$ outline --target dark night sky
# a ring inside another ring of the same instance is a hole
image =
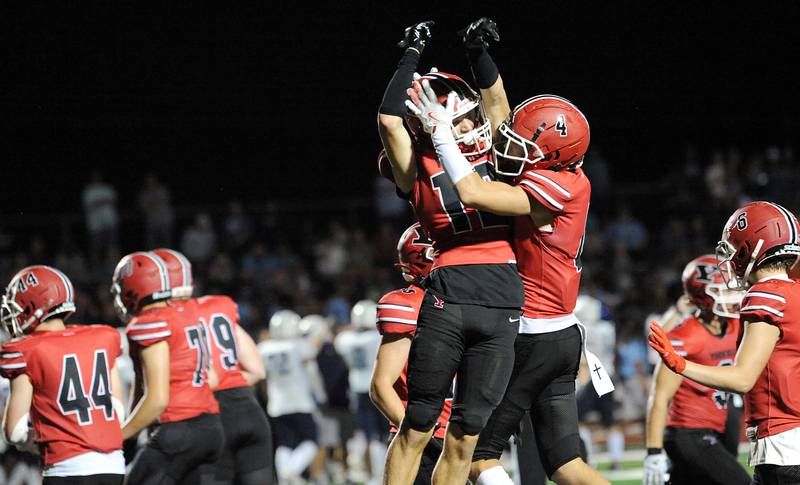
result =
[[[101,167],[125,196],[134,196],[144,172],[155,169],[173,189],[173,197],[184,203],[221,202],[235,196],[251,202],[272,198],[308,198],[359,193],[370,190],[379,143],[375,123],[376,109],[400,53],[394,46],[406,24],[429,18],[437,21],[432,45],[424,52],[423,65],[469,74],[454,32],[481,15],[493,16],[501,28],[502,43],[491,49],[503,75],[512,104],[542,91],[563,95],[582,107],[592,125],[592,142],[605,150],[617,181],[658,176],[658,166],[678,157],[685,140],[704,146],[758,147],[794,140],[800,126],[794,72],[800,46],[796,31],[800,10],[796,5],[731,7],[723,2],[662,2],[658,4],[602,2],[525,2],[529,8],[485,8],[501,2],[430,8],[423,2],[380,2],[312,8],[309,2],[230,3],[235,10],[208,11],[196,5],[166,6],[156,11],[140,5],[55,11],[43,7],[3,13],[1,22],[7,39],[0,85],[2,105],[3,213],[44,212],[63,208],[79,211],[79,194],[92,167]]]

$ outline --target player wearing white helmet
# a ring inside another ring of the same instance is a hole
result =
[[[300,338],[300,316],[290,310],[282,310],[275,313],[270,320],[270,339],[258,344],[258,350],[267,368],[267,388],[269,397],[267,411],[272,419],[276,440],[275,464],[280,483],[294,483],[309,466],[317,453],[317,429],[312,414],[318,409],[307,368],[316,366],[314,350]]]
[[[388,428],[385,419],[371,401],[369,395],[372,372],[381,338],[375,327],[377,312],[377,304],[373,301],[364,299],[357,302],[351,309],[351,329],[343,331],[336,336],[334,343],[336,350],[344,359],[349,369],[349,385],[354,398],[351,402],[356,418],[357,433],[354,438],[348,442],[348,454],[354,457],[356,462],[364,455],[365,447],[369,449],[372,477],[382,477],[384,457],[386,452],[385,438]]]

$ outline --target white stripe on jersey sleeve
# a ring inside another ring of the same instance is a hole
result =
[[[786,304],[786,299],[782,296],[770,293],[763,292],[757,291],[752,291],[747,293],[746,297],[754,297],[765,298],[774,300],[779,301]]]
[[[550,204],[559,211],[563,210],[563,205],[556,201],[541,189],[532,183],[524,180],[519,183],[528,187],[529,187],[541,196]]]
[[[415,325],[417,324],[417,320],[404,319],[393,317],[379,317],[378,322],[400,323],[404,324]]]
[[[414,308],[410,306],[406,306],[394,304],[379,304],[376,309],[397,310],[402,311],[413,312]]]
[[[149,339],[162,337],[171,335],[171,331],[167,330],[167,331],[158,332],[154,333],[137,335],[133,335],[129,337],[132,340],[136,341]]]
[[[762,305],[749,305],[740,309],[740,313],[749,311],[753,311],[762,310],[775,315],[781,318],[784,316],[783,312],[777,310],[768,306]]]
[[[540,174],[536,173],[530,170],[527,174],[536,178],[544,181],[550,185],[561,193],[566,197],[570,198],[571,196],[570,192],[569,192],[558,184],[552,180]]]
[[[162,328],[167,326],[167,322],[155,322],[151,323],[136,324],[131,327],[132,330],[144,330],[158,328]]]

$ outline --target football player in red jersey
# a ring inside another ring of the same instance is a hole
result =
[[[433,483],[464,483],[467,479],[470,457],[491,412],[500,402],[513,366],[513,356],[508,350],[513,344],[523,299],[523,291],[510,241],[510,227],[508,219],[464,207],[458,200],[451,180],[442,168],[430,136],[415,118],[406,117],[405,90],[410,84],[421,52],[430,38],[431,22],[422,22],[408,28],[400,44],[405,50],[399,65],[386,90],[378,115],[379,132],[390,163],[395,184],[412,204],[419,222],[434,242],[436,253],[432,270],[424,283],[426,291],[417,320],[417,331],[410,349],[408,366],[409,394],[405,415],[397,435],[390,445],[385,471],[386,483],[408,485],[414,481],[423,451],[429,442],[456,372],[459,377],[442,453],[434,473]],[[447,127],[456,150],[468,157],[470,167],[488,178],[492,175],[489,160],[492,127],[500,124],[492,112],[485,113],[479,95],[458,76],[435,71],[425,75],[424,79],[440,97],[452,92],[455,121]]]
[[[728,450],[724,445],[724,434],[728,412],[729,396],[727,392],[712,389],[676,374],[660,364],[655,371],[647,411],[647,455],[644,462],[645,474],[643,485],[664,485],[667,471],[667,460],[661,449],[665,449],[671,461],[670,483],[674,485],[703,483],[724,484],[750,484],[750,477],[738,461],[738,450]],[[682,280],[685,295],[697,309],[695,314],[685,319],[667,334],[676,351],[686,358],[705,365],[716,366],[732,365],[735,354],[739,331],[738,310],[743,292],[728,289],[718,268],[715,255],[704,255],[693,260],[683,269]]]
[[[151,251],[165,262],[169,277],[172,297],[170,301],[176,306],[190,304],[206,327],[209,343],[211,365],[219,380],[213,388],[215,397],[219,403],[222,422],[225,433],[225,448],[222,456],[217,463],[217,483],[235,483],[241,485],[265,485],[273,482],[271,430],[265,415],[255,398],[252,386],[267,376],[264,365],[249,334],[239,324],[238,306],[229,296],[213,295],[191,298],[194,289],[191,264],[183,254],[174,250],[162,248]]]
[[[57,269],[42,265],[25,267],[13,277],[2,298],[0,320],[4,328],[14,339],[7,342],[0,349],[0,375],[10,380],[10,392],[3,419],[3,433],[7,441],[18,445],[34,440],[41,456],[44,484],[76,484],[119,485],[123,482],[125,471],[120,423],[123,418],[122,387],[116,363],[121,351],[121,337],[115,329],[104,325],[65,325],[65,321],[75,310],[73,286],[67,276]],[[32,426],[32,437],[28,428],[29,415]]]
[[[139,450],[131,465],[127,484],[212,483],[215,472],[214,465],[222,452],[224,438],[218,406],[208,381],[214,379],[213,370],[209,370],[209,350],[205,326],[194,309],[170,304],[171,290],[166,263],[152,252],[136,252],[122,257],[114,272],[111,291],[114,298],[114,305],[124,322],[129,320],[126,330],[131,357],[136,371],[136,381],[133,408],[122,429],[124,439],[134,438],[146,427],[158,423],[158,427],[150,436],[146,445]]]
[[[581,255],[591,190],[589,180],[580,168],[589,143],[589,125],[584,115],[574,104],[558,96],[545,95],[529,98],[511,112],[497,68],[486,51],[489,40],[498,40],[496,24],[483,17],[470,25],[462,34],[487,110],[504,120],[498,127],[500,138],[493,147],[495,172],[513,178],[513,185],[489,180],[476,171],[460,152],[451,130],[459,101],[451,93],[444,100],[424,77],[413,82],[407,105],[432,137],[437,154],[463,206],[501,215],[515,216],[513,242],[525,291],[524,308],[515,345],[514,369],[504,397],[481,434],[473,459],[470,477],[480,485],[511,483],[498,459],[511,434],[515,432],[526,410],[530,409],[541,458],[548,476],[558,483],[606,483],[602,477],[581,460],[574,387],[582,348],[582,329],[574,313],[581,273]],[[591,353],[585,352],[592,374],[592,380],[599,395],[612,391],[613,385],[599,360]]]
[[[673,371],[701,384],[720,390],[745,394],[747,435],[751,443],[749,463],[755,467],[754,484],[800,483],[800,393],[797,382],[800,365],[800,284],[789,278],[788,273],[800,256],[799,226],[796,216],[778,204],[760,201],[747,204],[735,211],[725,225],[717,250],[721,271],[729,287],[743,288],[750,283],[741,303],[740,316],[744,331],[734,364],[729,366],[709,366],[687,360],[674,347],[669,338],[657,323],[651,323],[650,345],[660,354],[665,365]]]
[[[407,374],[407,362],[412,339],[415,333],[418,315],[425,292],[421,285],[422,280],[427,276],[433,263],[432,243],[419,224],[415,223],[404,232],[398,243],[398,265],[404,278],[410,285],[405,288],[392,291],[384,295],[378,302],[377,326],[382,338],[372,376],[370,397],[376,406],[390,422],[392,435],[396,433],[403,418],[408,397]],[[453,399],[446,399],[438,420],[438,426],[430,443],[425,448],[414,485],[430,485],[434,466],[440,454]]]

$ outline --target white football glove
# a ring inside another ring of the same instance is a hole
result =
[[[667,456],[663,453],[659,454],[647,455],[644,460],[644,470],[643,485],[664,485],[666,475],[668,471],[668,461]]]
[[[445,106],[440,103],[428,80],[424,79],[420,84],[419,79],[415,79],[411,88],[406,91],[410,99],[405,101],[407,107],[421,122],[424,129],[427,133],[432,133],[440,127],[444,129],[452,130],[452,120],[457,98],[456,93],[452,92],[448,94]]]

